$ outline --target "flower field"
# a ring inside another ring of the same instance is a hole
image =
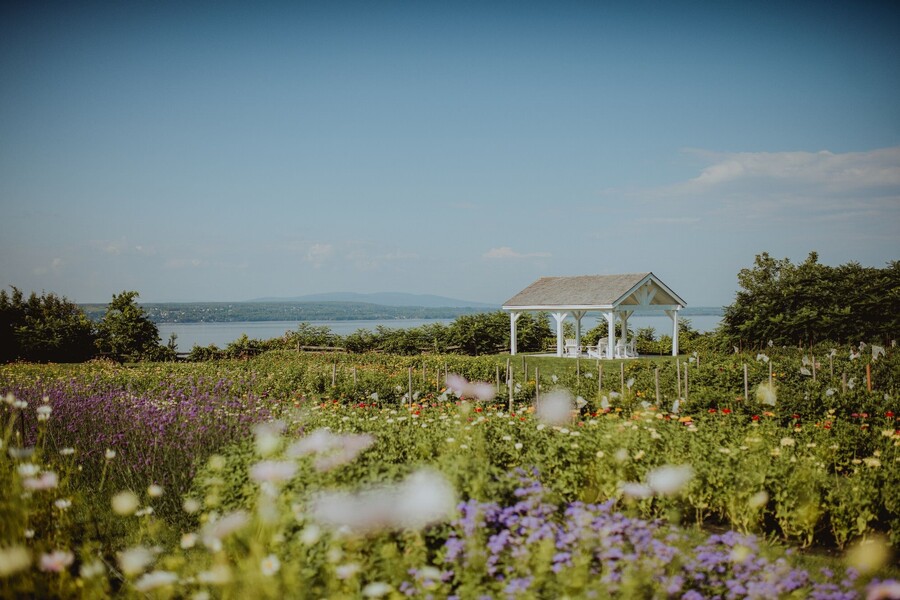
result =
[[[604,363],[547,358],[266,353],[252,360],[183,364],[6,365],[0,368],[2,447],[0,470],[0,589],[3,597],[322,598],[586,598],[900,598],[896,549],[900,536],[900,354],[893,347],[823,348]]]

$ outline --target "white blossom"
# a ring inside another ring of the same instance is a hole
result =
[[[39,565],[40,570],[47,572],[61,572],[73,563],[74,559],[74,554],[67,550],[54,550],[53,552],[42,554],[40,558]]]
[[[538,419],[543,422],[550,425],[560,425],[569,422],[572,417],[572,413],[574,409],[574,401],[571,394],[568,390],[563,389],[559,390],[555,390],[544,397],[537,404],[535,413]]]
[[[139,506],[140,502],[136,494],[129,490],[125,490],[114,495],[111,500],[113,511],[118,514],[125,516],[133,514]]]
[[[681,491],[694,476],[694,469],[689,465],[665,465],[650,472],[647,476],[647,484],[656,494],[663,495],[672,495]]]
[[[135,589],[140,592],[145,592],[176,583],[179,579],[177,574],[169,571],[158,571],[160,570],[144,574],[134,584]]]
[[[31,553],[26,547],[20,546],[13,546],[11,547],[0,547],[0,579],[31,567]]]

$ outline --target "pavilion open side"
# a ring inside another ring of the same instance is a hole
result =
[[[570,276],[564,277],[544,277],[537,280],[504,303],[502,309],[510,313],[511,340],[510,351],[514,356],[517,352],[516,323],[523,312],[549,312],[556,322],[557,345],[556,355],[561,357],[565,355],[566,346],[563,331],[563,322],[571,315],[575,321],[575,356],[581,355],[581,320],[588,312],[599,312],[608,323],[608,334],[605,348],[596,348],[591,355],[600,358],[624,358],[630,356],[627,328],[628,318],[633,315],[665,314],[672,319],[673,356],[678,355],[678,312],[687,305],[680,297],[651,272],[632,274]],[[616,341],[615,324],[617,320],[622,324],[623,339]]]

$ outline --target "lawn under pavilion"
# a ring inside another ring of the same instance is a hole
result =
[[[672,319],[673,356],[678,355],[678,312],[687,305],[680,297],[651,272],[633,274],[542,277],[505,302],[501,308],[510,313],[511,340],[510,351],[513,356],[517,353],[516,321],[525,312],[549,312],[556,322],[557,356],[581,356],[581,321],[588,312],[599,312],[608,324],[608,334],[605,347],[597,347],[588,355],[598,358],[628,358],[627,320],[632,315],[646,315],[663,313]],[[568,353],[563,332],[563,322],[570,316],[575,320],[575,339]],[[617,341],[615,335],[615,324],[617,320],[622,324],[623,338]]]

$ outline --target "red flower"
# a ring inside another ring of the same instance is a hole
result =
[[[479,413],[483,411],[483,408],[479,406],[475,408],[475,412]]]
[[[858,418],[859,417],[858,413],[853,413],[852,412],[851,417],[856,418]]]
[[[890,418],[894,417],[894,413],[891,411],[887,411],[885,414],[886,417]]]
[[[725,409],[722,409],[722,413],[725,414],[729,414],[732,412],[731,409],[727,408],[723,408]]]
[[[708,413],[713,414],[717,412],[717,409],[713,408],[709,408],[711,409],[708,409]]]
[[[822,426],[826,429],[831,429],[831,423],[829,422],[827,422]]]
[[[758,415],[753,415],[752,417],[752,421],[758,421],[760,420],[760,416]]]
[[[794,413],[792,416],[793,419],[798,420],[802,417],[798,414]]]

